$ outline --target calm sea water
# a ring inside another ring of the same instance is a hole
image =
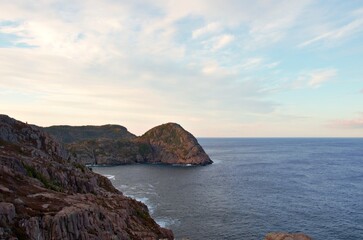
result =
[[[110,175],[112,183],[126,195],[131,196],[147,204],[153,216],[161,225],[172,229],[177,239],[185,237],[191,239],[262,239],[265,234],[272,231],[305,232],[315,239],[330,239],[355,240],[363,238],[363,139],[198,139],[215,164],[203,167],[177,167],[157,165],[135,165],[111,167],[98,167],[93,170],[104,175]]]

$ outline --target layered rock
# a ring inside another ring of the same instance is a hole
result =
[[[265,236],[264,240],[312,240],[312,238],[302,233],[290,233],[276,232],[272,232],[274,233],[269,233]]]
[[[65,139],[65,145],[71,154],[79,163],[86,164],[100,164],[113,165],[139,163],[151,163],[204,165],[213,163],[199,144],[196,138],[190,133],[185,130],[179,125],[175,123],[168,123],[156,127],[150,130],[140,137],[136,137],[121,126],[113,125],[108,125],[99,127],[93,126],[80,127],[56,126],[44,129],[59,139]],[[81,133],[84,129],[84,134]]]
[[[125,196],[113,187],[108,179],[95,173],[72,159],[59,143],[38,127],[20,122],[0,114],[0,239],[9,239],[13,238],[24,239],[158,239],[162,238],[173,239],[173,235],[171,231],[160,227],[150,216],[145,205]]]

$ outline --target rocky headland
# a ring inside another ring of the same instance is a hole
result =
[[[75,161],[61,144],[41,128],[21,122],[4,115],[0,115],[0,239],[151,239],[173,239],[173,233],[169,230],[162,228],[150,217],[147,207],[143,204],[125,196],[111,185],[108,179],[93,172],[83,165]]]
[[[106,178],[93,172],[74,157],[81,155],[68,152],[61,143],[42,128],[15,120],[5,115],[0,115],[0,239],[56,239],[66,240],[77,239],[85,240],[132,239],[174,239],[172,231],[161,227],[152,219],[146,206],[142,203],[125,196],[112,186],[111,182]],[[126,163],[142,162],[176,164],[193,164],[202,165],[211,163],[209,158],[193,136],[177,124],[169,123],[151,129],[139,138],[128,132],[125,127],[114,125],[109,125],[97,127],[89,126],[74,131],[73,127],[62,126],[63,135],[59,133],[55,134],[67,144],[67,148],[75,151],[78,145],[88,149],[92,143],[92,152],[105,151],[99,156],[106,156],[109,149],[117,149],[121,145],[123,150],[117,154],[123,154]],[[311,240],[310,236],[300,233],[277,233],[268,233],[263,240]],[[109,158],[105,158],[104,163],[109,163]],[[59,131],[61,127],[56,127],[54,131]],[[86,150],[79,150],[83,155]],[[96,155],[98,160],[103,159]],[[88,160],[89,155],[83,159]]]
[[[204,165],[211,164],[212,161],[200,145],[195,137],[176,123],[168,123],[153,128],[139,137],[127,131],[125,127],[117,125],[91,126],[71,127],[73,126],[54,126],[43,129],[65,144],[66,149],[71,153],[71,157],[82,164],[113,165],[140,163],[149,163],[191,165]]]
[[[196,138],[190,133],[182,128],[179,124],[173,123],[168,123],[153,128],[140,137],[135,140],[141,144],[150,146],[151,151],[147,157],[147,162],[153,163],[178,164],[204,165],[211,164],[212,161],[199,144]]]

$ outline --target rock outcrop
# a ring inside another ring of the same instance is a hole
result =
[[[137,139],[137,142],[145,144],[149,144],[151,148],[151,152],[147,156],[147,162],[155,163],[176,164],[206,165],[212,163],[212,161],[199,144],[196,138],[192,134],[185,130],[179,125],[175,123],[167,123],[153,128]]]
[[[204,165],[211,164],[212,161],[199,144],[196,138],[176,123],[168,123],[156,127],[150,130],[140,137],[137,137],[127,131],[124,127],[116,125],[75,127],[65,126],[55,126],[44,129],[48,132],[64,142],[67,150],[71,153],[72,157],[82,164],[97,164],[114,165],[140,163],[151,163],[174,164],[187,165],[185,164],[198,165]]]
[[[58,142],[40,128],[17,121],[5,115],[0,115],[0,239],[136,239],[173,239],[173,233],[169,230],[162,228],[151,218],[145,205],[133,199],[123,196],[121,192],[114,188],[108,179],[93,172],[86,167],[74,161]]]
[[[312,238],[302,233],[290,233],[276,232],[272,232],[274,233],[269,233],[265,236],[264,240],[312,240]]]

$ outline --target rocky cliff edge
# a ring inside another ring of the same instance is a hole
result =
[[[84,166],[72,160],[68,154],[58,142],[38,127],[21,122],[4,115],[0,115],[0,239],[126,239],[173,239],[173,233],[169,230],[160,227],[150,216],[146,206],[139,202],[127,197],[113,187],[108,179],[93,172]]]

